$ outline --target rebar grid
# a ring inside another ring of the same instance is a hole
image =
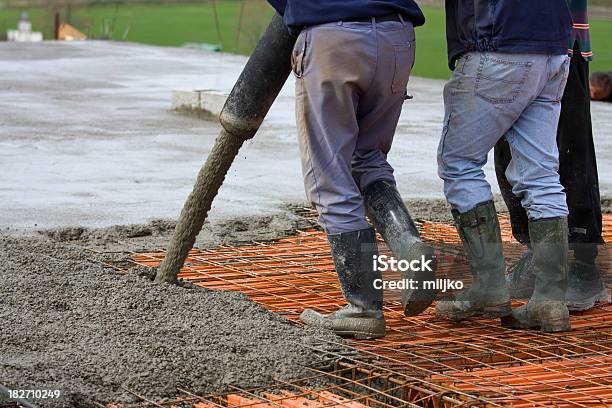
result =
[[[225,396],[198,397],[186,395],[187,399],[217,406],[295,406],[306,404],[354,406],[469,406],[612,406],[612,305],[601,305],[587,312],[572,316],[572,332],[549,334],[533,331],[518,331],[502,328],[497,320],[470,320],[459,324],[437,319],[431,308],[418,317],[404,318],[397,294],[385,297],[384,311],[387,322],[387,337],[374,341],[351,341],[349,346],[360,352],[357,360],[338,353],[334,372],[317,372],[321,379],[334,380],[333,385],[324,390],[335,396],[326,399],[307,387],[307,379],[279,384],[275,387],[293,393],[273,396],[258,390],[238,390]],[[270,310],[297,322],[299,314],[306,307],[328,314],[344,303],[337,281],[325,234],[313,228],[272,243],[255,242],[246,246],[222,246],[211,250],[192,250],[179,277],[206,288],[239,291]],[[438,250],[438,277],[469,281],[469,270],[455,230],[449,225],[424,221],[417,223],[423,238]],[[516,260],[525,250],[512,239],[507,217],[500,216],[506,261]],[[153,267],[160,263],[165,253],[132,254],[137,264]],[[601,251],[598,262],[603,271],[611,271],[612,260],[609,252]],[[612,215],[605,215],[604,223],[606,242],[612,242]],[[302,210],[305,215],[313,216],[309,210]],[[333,400],[342,396],[349,400]]]

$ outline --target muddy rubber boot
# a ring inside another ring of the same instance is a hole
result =
[[[533,253],[533,270],[536,277],[534,291],[528,303],[512,311],[511,315],[502,318],[502,325],[511,328],[532,328],[547,332],[557,332],[570,330],[569,312],[565,303],[567,284],[568,233],[567,218],[562,218],[543,219],[529,222],[530,240]]]
[[[574,256],[575,260],[571,264],[569,270],[568,289],[566,295],[566,303],[567,307],[570,312],[579,312],[588,310],[594,307],[598,302],[607,303],[611,301],[610,294],[603,281],[600,272],[596,266],[597,248],[595,244],[586,244],[582,243],[576,245],[574,249]]]
[[[344,296],[348,303],[345,307],[328,315],[324,315],[308,308],[300,315],[300,319],[304,324],[328,329],[343,337],[353,337],[359,339],[371,339],[384,337],[386,332],[385,321],[382,311],[383,297],[383,290],[374,288],[375,280],[380,279],[382,284],[381,273],[373,268],[372,258],[378,254],[374,229],[371,228],[347,233],[329,234],[328,239],[339,282]]]
[[[500,228],[494,204],[491,200],[480,204],[468,212],[460,214],[453,210],[453,217],[467,255],[473,279],[470,288],[459,295],[453,300],[440,300],[436,306],[436,315],[445,318],[456,321],[477,316],[488,318],[502,317],[511,313],[511,303],[505,280],[505,267]]]
[[[422,242],[418,231],[394,183],[384,180],[379,180],[370,184],[363,189],[363,196],[366,210],[376,229],[383,237],[387,245],[397,260],[421,260],[419,271],[400,271],[401,279],[411,279],[418,284],[419,289],[412,290],[408,289],[402,290],[401,300],[405,316],[414,316],[420,314],[431,305],[437,294],[437,290],[431,289],[423,289],[423,281],[435,281],[436,258],[432,247]]]
[[[521,258],[509,267],[506,274],[506,282],[511,299],[517,299],[528,300],[532,295],[535,284],[535,276],[533,272],[533,254],[530,248],[521,257]]]

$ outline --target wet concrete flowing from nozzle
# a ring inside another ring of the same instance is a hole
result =
[[[295,40],[288,32],[281,16],[276,14],[253,52],[230,94],[220,115],[220,121],[223,128],[211,152],[199,173],[194,187],[183,208],[165,260],[161,264],[156,277],[157,282],[174,282],[205,221],[214,199],[234,159],[243,143],[254,136],[282,88],[291,71],[290,58]]]

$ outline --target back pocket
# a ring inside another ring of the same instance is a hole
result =
[[[414,43],[409,43],[405,45],[394,46],[395,60],[395,67],[392,85],[392,93],[406,92],[406,89],[411,71],[414,61]]]
[[[530,61],[516,61],[503,57],[486,54],[481,54],[480,63],[475,83],[475,94],[479,97],[491,103],[495,104],[512,103],[522,91],[532,65]]]
[[[564,94],[565,88],[567,84],[569,74],[570,62],[571,61],[570,57],[566,57],[560,69],[559,74],[560,79],[557,93],[556,97],[556,101],[561,101]]]

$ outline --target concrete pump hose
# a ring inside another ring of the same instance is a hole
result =
[[[179,272],[201,229],[219,189],[232,163],[244,141],[252,138],[256,133],[291,72],[291,54],[296,38],[290,35],[281,17],[276,14],[253,52],[229,96],[220,115],[221,124],[223,128],[213,148],[198,175],[192,192],[186,200],[168,248],[168,252],[157,272],[155,282],[175,283]]]

